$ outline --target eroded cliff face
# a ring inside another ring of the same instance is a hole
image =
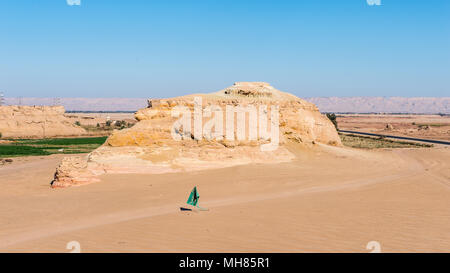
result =
[[[63,187],[99,181],[96,176],[105,173],[154,173],[179,172],[232,166],[241,164],[286,162],[295,159],[294,154],[289,150],[297,145],[313,149],[314,143],[341,146],[340,139],[333,125],[314,105],[287,93],[282,92],[263,82],[240,82],[219,92],[207,94],[196,94],[168,99],[149,100],[147,108],[139,110],[135,115],[138,122],[134,127],[114,132],[107,140],[105,144],[91,153],[86,158],[66,159],[57,170],[52,187]]]
[[[4,138],[39,138],[65,136],[76,136],[86,134],[86,131],[82,128],[73,124],[69,119],[64,116],[65,110],[63,106],[0,106],[0,132]]]

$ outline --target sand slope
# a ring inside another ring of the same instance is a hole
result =
[[[0,252],[68,252],[65,245],[70,241],[79,241],[83,252],[174,252],[178,251],[197,252],[311,252],[368,252],[365,247],[369,241],[379,241],[383,251],[417,252],[450,251],[450,165],[448,161],[450,150],[445,148],[366,151],[324,146],[314,150],[297,151],[298,161],[278,164],[258,164],[180,174],[141,175],[135,174],[103,175],[102,182],[86,186],[55,190],[48,187],[54,169],[62,158],[58,154],[44,159],[34,158],[2,167],[0,174]],[[198,185],[201,205],[210,208],[209,212],[181,213],[177,208],[185,202],[188,193],[194,185]]]

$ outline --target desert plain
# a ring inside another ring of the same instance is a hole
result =
[[[313,152],[300,152],[296,161],[278,164],[253,164],[220,169],[177,174],[140,175],[136,174],[109,174],[101,177],[101,182],[79,187],[60,189],[50,189],[49,184],[62,155],[52,155],[44,158],[36,157],[19,158],[11,164],[1,167],[0,182],[2,189],[0,193],[0,252],[68,252],[65,245],[72,241],[79,241],[82,252],[315,252],[370,252],[365,248],[370,241],[379,241],[382,252],[447,252],[450,248],[450,178],[449,149],[444,147],[426,148],[403,148],[388,150],[362,150],[322,147]],[[198,186],[201,205],[211,210],[207,211],[181,213],[178,208],[184,204],[193,185]]]
[[[81,186],[52,189],[50,183],[63,157],[77,157],[81,155],[60,155],[15,157],[13,163],[0,165],[0,252],[70,252],[69,242],[77,241],[82,252],[372,252],[370,245],[377,244],[380,252],[449,252],[450,245],[450,148],[442,145],[395,148],[351,148],[344,141],[342,146],[314,143],[312,148],[287,144],[285,148],[295,155],[295,159],[288,162],[262,162],[219,168],[160,174],[138,173],[106,173],[98,176],[99,182]],[[375,115],[353,116],[338,116],[338,124],[346,129],[356,128],[361,131],[406,130],[416,130],[419,135],[424,131],[417,124],[441,124],[431,127],[432,135],[425,135],[434,139],[449,140],[448,117],[434,116],[415,115],[382,117]],[[201,206],[210,209],[205,211],[180,212],[179,207],[184,206],[190,191],[194,186],[198,188]]]
[[[339,129],[372,133],[383,135],[389,135],[436,140],[450,141],[450,115],[438,114],[382,114],[337,114],[337,120],[339,125]]]

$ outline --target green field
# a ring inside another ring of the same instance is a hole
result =
[[[56,154],[65,154],[88,153],[95,149],[104,143],[107,137],[92,137],[88,138],[66,138],[44,139],[15,139],[8,143],[0,144],[0,158],[6,157],[25,156],[34,156]]]

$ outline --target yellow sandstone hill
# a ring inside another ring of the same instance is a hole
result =
[[[2,137],[11,138],[40,138],[64,136],[76,136],[86,134],[86,131],[82,128],[73,124],[74,123],[64,116],[65,110],[63,106],[0,106],[0,131]]]
[[[314,105],[287,93],[282,92],[263,82],[237,82],[232,86],[215,93],[205,94],[197,94],[167,99],[152,99],[148,101],[148,108],[139,110],[134,116],[139,122],[132,128],[114,131],[104,144],[86,157],[66,157],[56,171],[52,187],[64,187],[100,181],[97,176],[106,173],[155,173],[178,172],[234,166],[240,164],[286,162],[294,159],[293,147],[299,146],[313,149],[316,143],[338,146],[342,144],[334,126]]]

